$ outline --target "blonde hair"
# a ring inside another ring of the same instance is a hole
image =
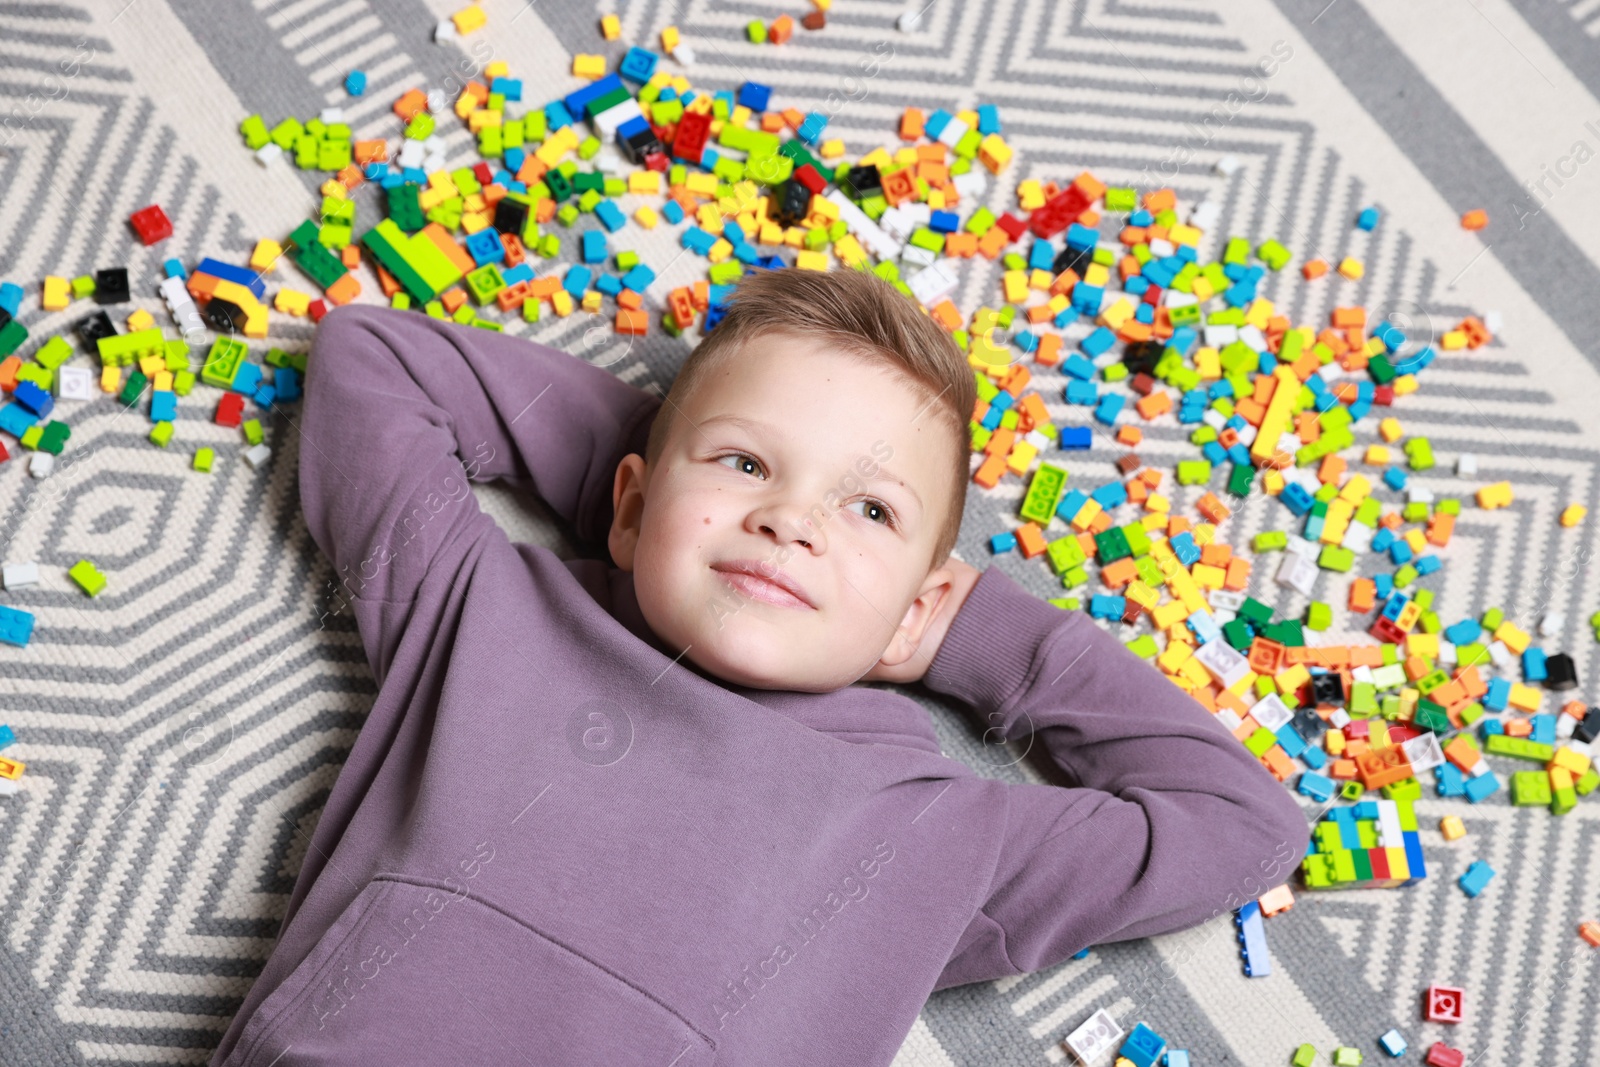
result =
[[[782,269],[749,273],[738,282],[724,317],[684,362],[650,431],[645,458],[652,465],[661,453],[675,415],[702,377],[723,359],[742,350],[749,341],[766,334],[781,333],[822,340],[834,348],[890,368],[929,394],[928,411],[946,428],[955,456],[949,470],[950,505],[936,543],[929,570],[942,564],[952,551],[959,533],[968,481],[969,425],[976,401],[974,372],[948,332],[926,314],[917,303],[874,274],[856,270],[809,271]]]

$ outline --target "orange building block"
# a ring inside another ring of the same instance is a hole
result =
[[[1172,403],[1170,395],[1164,391],[1157,391],[1141,399],[1136,405],[1140,415],[1148,421],[1153,419],[1171,410]]]
[[[1046,552],[1047,543],[1042,531],[1037,523],[1030,522],[1024,524],[1015,531],[1019,547],[1024,558],[1032,559]]]
[[[1369,612],[1375,607],[1376,588],[1375,583],[1371,578],[1359,578],[1352,581],[1349,589],[1348,602],[1350,610],[1358,612]]]

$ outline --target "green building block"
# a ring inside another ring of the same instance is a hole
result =
[[[225,389],[230,388],[239,368],[248,356],[248,347],[244,342],[228,337],[217,337],[208,353],[200,375],[202,382]]]
[[[1273,609],[1269,606],[1251,597],[1247,597],[1236,613],[1238,617],[1258,627],[1262,627],[1271,621]]]
[[[1313,602],[1308,605],[1305,625],[1313,630],[1324,631],[1331,627],[1333,618],[1331,605],[1321,602]]]
[[[77,584],[91,597],[96,596],[104,589],[108,580],[100,573],[92,562],[87,560],[80,560],[69,569],[69,577]]]
[[[125,408],[137,402],[148,382],[146,376],[136,369],[130,375],[119,394],[118,400]]]
[[[195,452],[193,460],[193,470],[209,473],[212,469],[214,458],[214,449],[207,447],[201,447]]]
[[[1254,756],[1259,757],[1263,755],[1277,743],[1277,737],[1273,732],[1263,727],[1258,727],[1245,742],[1245,746]]]
[[[101,338],[96,346],[103,366],[127,366],[135,364],[144,356],[163,353],[165,340],[162,331],[158,326],[149,329],[127,334]]]
[[[1554,757],[1554,747],[1549,744],[1531,741],[1525,738],[1515,738],[1500,734],[1490,734],[1484,743],[1487,753],[1531,760],[1546,763]]]
[[[1255,535],[1252,543],[1253,549],[1257,552],[1282,549],[1286,547],[1288,542],[1287,534],[1282,531],[1266,531]]]
[[[1125,535],[1120,527],[1112,527],[1095,536],[1096,546],[1096,554],[1102,564],[1129,557],[1132,554]]]
[[[1048,463],[1041,463],[1031,480],[1019,513],[1025,519],[1038,523],[1041,527],[1048,524],[1063,494],[1068,477],[1067,469]]]
[[[39,450],[55,455],[60,455],[64,449],[65,444],[70,437],[71,433],[70,427],[66,424],[55,420],[51,420],[41,428],[36,426],[40,431],[37,446]]]
[[[1142,558],[1149,554],[1151,543],[1147,530],[1139,523],[1129,523],[1121,528],[1131,554],[1136,558]]]
[[[243,422],[241,428],[248,443],[252,446],[263,443],[264,435],[259,419],[251,419]]]
[[[1334,1052],[1332,1060],[1334,1067],[1360,1067],[1363,1062],[1363,1054],[1359,1049],[1352,1047],[1337,1047]]]
[[[1303,1043],[1298,1048],[1291,1063],[1291,1067],[1313,1067],[1317,1058],[1317,1052],[1314,1046],[1308,1043]]]
[[[169,421],[159,421],[154,424],[149,436],[150,440],[159,447],[166,447],[172,438],[174,431],[174,424]]]
[[[1056,574],[1061,575],[1070,570],[1081,566],[1087,560],[1076,536],[1069,535],[1047,543],[1046,554]]]
[[[1324,546],[1318,558],[1318,564],[1321,568],[1347,574],[1355,565],[1355,554],[1353,550],[1330,544]]]
[[[1125,647],[1135,654],[1147,660],[1155,657],[1160,651],[1152,635],[1146,634],[1126,643]]]
[[[1552,799],[1548,773],[1542,770],[1536,771],[1515,771],[1511,776],[1511,800],[1513,805],[1520,806],[1549,805]]]

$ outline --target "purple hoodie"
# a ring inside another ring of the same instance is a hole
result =
[[[826,695],[744,689],[702,674],[649,632],[628,574],[597,560],[562,560],[543,547],[511,543],[466,485],[497,478],[530,486],[585,539],[604,542],[614,469],[623,454],[641,452],[659,400],[570,355],[520,339],[383,308],[346,306],[325,317],[310,353],[300,456],[305,521],[343,580],[380,692],[324,807],[273,951],[211,1061],[219,1065],[369,1064],[396,1067],[482,1062],[668,1067],[890,1064],[932,990],[1043,969],[1095,944],[1154,935],[1198,923],[1287,879],[1309,836],[1299,804],[1218,721],[1081,613],[1057,610],[990,568],[962,606],[925,680],[930,689],[959,698],[1007,739],[1034,732],[1072,786],[998,783],[941,754],[928,712],[903,694],[854,685]]]

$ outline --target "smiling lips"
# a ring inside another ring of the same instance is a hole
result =
[[[815,608],[804,588],[781,570],[755,560],[733,560],[712,564],[711,569],[718,572],[736,591],[748,598],[787,607]]]

